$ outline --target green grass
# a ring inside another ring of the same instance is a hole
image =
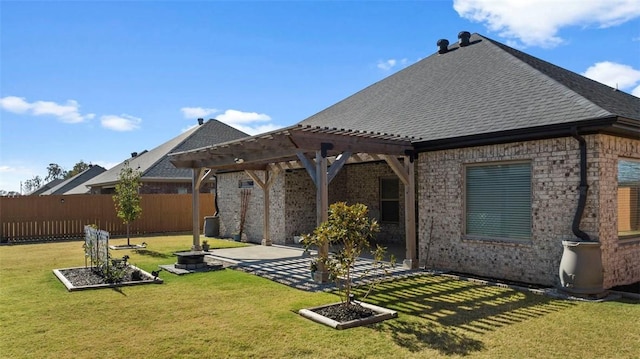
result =
[[[164,284],[84,291],[69,293],[52,273],[53,269],[85,265],[81,242],[0,246],[0,357],[5,358],[286,358],[310,357],[315,358],[430,358],[466,356],[472,358],[637,358],[640,351],[640,303],[628,301],[593,303],[562,301],[503,288],[484,286],[442,277],[424,276],[390,282],[380,287],[367,301],[400,311],[399,318],[376,325],[340,331],[309,321],[296,314],[298,309],[334,302],[337,295],[299,291],[240,271],[228,270],[179,276],[163,272]],[[148,271],[176,260],[170,253],[190,248],[191,236],[133,238],[132,243],[148,242],[146,251],[116,251],[113,256],[130,254],[130,262]],[[231,241],[210,240],[212,247],[242,245]],[[111,242],[118,245],[127,242],[119,239]]]

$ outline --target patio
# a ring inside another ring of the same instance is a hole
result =
[[[309,267],[311,258],[317,255],[317,251],[313,250],[306,254],[301,246],[291,246],[275,245],[269,246],[252,245],[244,247],[236,248],[216,249],[206,256],[207,261],[224,263],[227,267],[232,267],[245,272],[254,274],[297,289],[314,292],[321,291],[332,291],[335,287],[335,283],[316,283],[311,279]],[[382,273],[372,273],[366,277],[361,274],[370,269],[372,259],[364,257],[358,259],[354,273],[356,277],[361,277],[354,281],[355,284],[365,284]],[[390,276],[396,278],[408,277],[425,273],[424,271],[407,269],[400,264],[390,270]],[[400,258],[398,253],[402,253],[405,248],[389,247],[388,252]]]

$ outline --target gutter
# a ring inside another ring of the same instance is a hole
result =
[[[577,127],[572,127],[572,136],[579,142],[580,158],[580,174],[579,197],[578,203],[572,224],[572,232],[583,241],[593,241],[593,239],[586,233],[580,229],[580,225],[585,206],[588,189],[587,178],[587,147],[585,139],[578,134]]]
[[[601,133],[610,134],[623,137],[636,138],[640,133],[640,122],[615,116],[610,116],[591,120],[557,124],[511,130],[484,133],[451,138],[437,139],[431,140],[413,141],[414,148],[419,152],[425,152],[488,145],[537,140],[569,136],[573,134],[573,128],[579,127],[582,134],[592,134]]]

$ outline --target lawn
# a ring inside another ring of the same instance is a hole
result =
[[[177,276],[162,271],[163,284],[75,292],[69,293],[52,273],[53,269],[84,265],[82,242],[0,246],[0,358],[369,358],[432,358],[465,356],[471,358],[638,358],[640,354],[640,303],[626,300],[597,303],[561,301],[505,288],[486,286],[429,275],[393,281],[381,286],[367,301],[399,311],[399,318],[376,325],[340,331],[309,321],[296,314],[299,309],[337,301],[335,294],[304,292],[249,274],[229,269],[220,271]],[[192,236],[132,238],[132,243],[147,242],[146,252],[116,251],[113,256],[130,255],[130,262],[150,272],[159,265],[176,262],[172,252],[189,249]],[[220,240],[210,240],[213,248],[237,243]],[[127,240],[111,240],[115,244],[122,244]]]

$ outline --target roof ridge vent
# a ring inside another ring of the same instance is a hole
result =
[[[460,47],[464,47],[469,45],[470,43],[470,36],[471,36],[470,32],[466,31],[462,31],[458,33],[459,45]]]
[[[437,41],[437,45],[439,48],[438,53],[441,54],[448,52],[448,48],[449,42],[447,39],[440,39]]]

